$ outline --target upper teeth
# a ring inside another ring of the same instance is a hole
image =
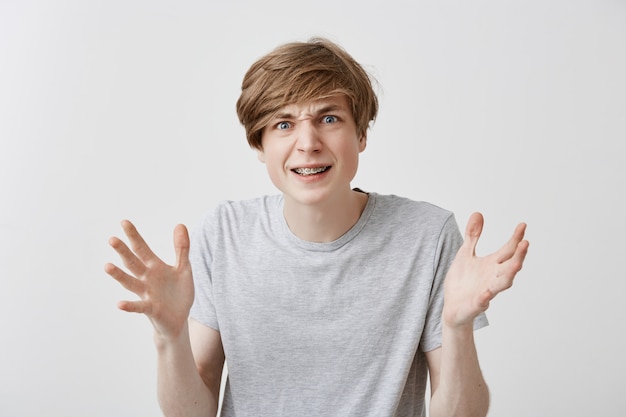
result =
[[[325,171],[327,167],[319,167],[317,168],[298,168],[294,169],[294,171],[301,175],[310,175],[319,173]]]

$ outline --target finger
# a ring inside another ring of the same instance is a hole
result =
[[[514,275],[522,269],[529,247],[529,242],[526,240],[522,240],[517,244],[515,252],[512,256],[506,263],[507,268],[510,275]]]
[[[529,243],[526,239],[518,243],[518,244],[512,257],[502,264],[499,265],[499,271],[497,274],[497,279],[495,282],[496,288],[492,289],[496,293],[501,292],[511,287],[517,274],[522,268],[529,247]]]
[[[471,253],[472,256],[475,256],[476,252],[476,247],[482,231],[484,223],[484,219],[481,213],[475,211],[470,217],[467,224],[465,232],[465,239],[463,245],[466,252]]]
[[[497,262],[502,263],[506,261],[512,257],[516,252],[519,244],[524,237],[525,231],[527,227],[525,223],[520,223],[515,229],[513,234],[506,244],[497,251]]]
[[[148,313],[148,304],[142,301],[125,301],[127,300],[118,302],[118,309],[128,312],[146,314]]]
[[[139,295],[143,292],[144,286],[143,282],[130,275],[126,273],[115,265],[108,262],[105,266],[105,272],[117,281],[126,289],[138,295]]]
[[[190,264],[189,260],[189,256],[190,242],[189,235],[187,229],[184,225],[180,224],[175,227],[174,232],[174,244],[176,256],[176,268],[180,270],[183,269],[188,268]]]
[[[156,256],[149,247],[143,238],[139,233],[136,228],[131,222],[127,220],[123,220],[121,224],[124,231],[129,240],[134,253],[144,262],[147,263],[154,260]]]
[[[146,268],[145,264],[139,259],[137,257],[123,241],[116,237],[112,237],[109,241],[110,246],[116,251],[122,260],[123,264],[136,276],[141,276],[145,272]]]

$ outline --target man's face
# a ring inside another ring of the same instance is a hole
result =
[[[326,202],[341,201],[350,191],[350,184],[357,171],[359,153],[365,149],[366,138],[357,134],[356,126],[347,98],[341,95],[301,104],[286,105],[262,131],[262,150],[258,150],[258,159],[266,164],[270,178],[276,187],[284,193],[286,205],[296,203],[310,205],[322,204]]]

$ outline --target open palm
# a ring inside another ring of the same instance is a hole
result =
[[[484,257],[476,257],[476,246],[482,232],[484,221],[483,216],[479,213],[475,213],[470,216],[465,233],[465,241],[457,253],[454,261],[447,274],[445,283],[443,319],[445,324],[456,327],[471,324],[476,316],[487,309],[491,300],[499,293],[510,288],[516,275],[521,269],[529,247],[529,241],[523,240],[526,226],[523,222],[517,226],[511,238],[497,251]]]
[[[184,225],[178,225],[174,231],[174,244],[176,255],[176,264],[172,266],[165,263],[154,254],[131,222],[123,220],[122,225],[131,245],[131,249],[122,241],[114,236],[109,242],[119,255],[130,274],[113,264],[105,264],[105,271],[116,280],[125,288],[138,296],[141,300],[133,301],[122,301],[118,304],[119,308],[125,311],[145,314],[152,322],[157,332],[161,335],[167,337],[177,336],[187,324],[187,319],[194,297],[194,289],[191,268],[188,257],[189,251],[189,238],[187,230]]]

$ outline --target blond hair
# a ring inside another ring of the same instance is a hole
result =
[[[333,42],[320,38],[314,38],[306,42],[296,42],[284,44],[258,60],[250,67],[243,79],[241,94],[237,102],[237,114],[246,131],[247,140],[250,146],[257,149],[262,149],[262,132],[264,128],[279,110],[287,105],[307,102],[326,98],[340,94],[346,95],[350,103],[358,134],[365,135],[370,122],[375,119],[378,108],[378,101],[368,74],[346,51]]]

